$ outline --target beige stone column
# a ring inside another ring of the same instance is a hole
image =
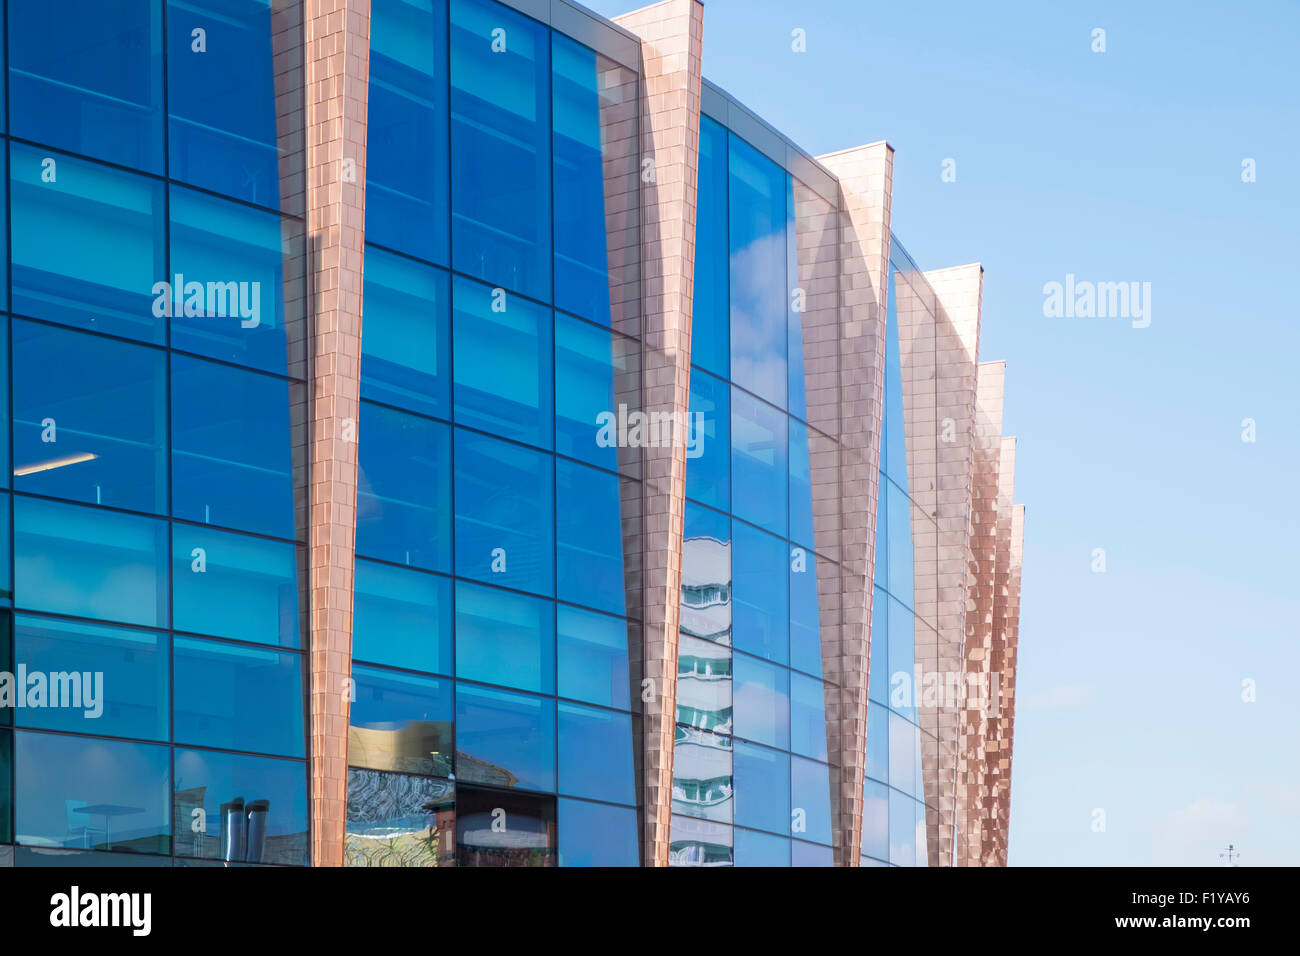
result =
[[[364,208],[370,0],[306,0],[308,236],[313,271],[311,277],[312,353],[310,531],[310,747],[312,864],[342,866],[345,826],[349,703],[345,683],[350,672],[355,525]]]
[[[641,126],[644,314],[644,401],[647,411],[688,413],[703,22],[703,7],[699,0],[667,0],[616,18],[615,22],[641,37],[645,84]],[[644,677],[650,680],[650,699],[643,703],[643,770],[646,865],[667,866],[669,852],[686,457],[684,442],[674,442],[671,447],[645,449],[644,470],[646,619],[643,640]]]
[[[840,543],[839,620],[822,626],[823,673],[839,690],[827,707],[828,746],[840,768],[833,798],[833,827],[836,865],[858,866],[860,855],[865,765],[867,705],[880,444],[892,183],[893,149],[885,141],[817,157],[840,181],[839,223],[840,311],[838,328],[840,420],[839,488],[841,523]],[[834,489],[819,463],[813,463],[814,502]]]

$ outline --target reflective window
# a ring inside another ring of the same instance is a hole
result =
[[[786,281],[787,253],[786,243],[788,174],[740,138],[731,135],[729,151],[729,216],[731,351],[731,381],[783,409],[787,399],[786,353],[787,347],[787,316],[791,292]]]
[[[55,5],[42,0],[14,0],[8,5],[10,129],[13,135],[155,173],[162,173],[163,123],[162,4],[156,0],[65,0]]]
[[[173,796],[173,818],[177,821],[174,853],[178,856],[267,864],[308,865],[308,806],[305,763],[286,760],[176,748],[174,758],[176,779]],[[198,808],[203,808],[206,827],[197,834],[190,824]]]
[[[286,296],[284,263],[302,263],[296,228],[287,230],[278,215],[188,189],[172,186],[170,201],[171,275],[166,277],[171,286],[154,303],[154,310],[171,316],[172,347],[273,373],[301,375],[303,295]]]
[[[731,824],[733,819],[734,805],[733,740],[729,737],[679,723],[675,729],[672,806],[673,814]]]
[[[679,638],[677,689],[677,720],[694,728],[730,733],[732,729],[732,659],[730,649],[724,645],[683,634]]]
[[[694,370],[690,377],[689,407],[691,428],[687,453],[686,497],[726,510],[731,507],[731,488],[730,479],[731,459],[729,386],[720,380]]]
[[[40,847],[60,847],[142,853],[165,854],[170,851],[169,797],[171,752],[168,747],[65,735],[21,731],[14,734],[15,841]]]
[[[685,510],[683,538],[681,615],[680,626],[682,633],[729,646],[731,642],[732,607],[731,522],[725,515],[688,502]]]
[[[887,646],[889,597],[881,587],[875,587],[873,591],[869,678],[869,699],[884,704],[889,701],[889,680]],[[877,562],[876,580],[881,580],[883,564]],[[877,538],[879,543],[882,529],[878,525]]]
[[[549,32],[545,27],[498,4],[479,0],[451,0],[451,150],[453,266],[456,270],[547,302],[551,297],[551,128]]]
[[[732,552],[734,583],[734,647],[783,664],[789,661],[788,546],[785,542],[736,520],[733,524],[734,546]]]
[[[640,409],[640,346],[637,341],[558,313],[555,318],[555,443],[557,452],[612,471],[618,470],[635,475],[639,473],[640,450],[630,438],[635,421],[628,416]]]
[[[791,792],[794,811],[798,812],[793,821],[794,833],[804,839],[830,846],[832,841],[831,818],[830,772],[827,764],[808,760],[796,756],[791,758]]]
[[[735,515],[784,537],[787,529],[788,485],[788,455],[787,416],[771,406],[756,400],[744,392],[732,388],[732,510]]]
[[[883,782],[889,782],[889,713],[884,706],[869,700],[868,707],[865,774],[870,778]]]
[[[452,767],[452,686],[450,681],[433,679],[379,668],[355,666],[351,669],[357,699],[351,702],[348,753],[348,763],[358,767],[449,777]]]
[[[303,663],[300,654],[189,638],[174,638],[174,740],[179,743],[294,757],[304,757],[303,690]]]
[[[734,653],[733,658],[734,684],[735,730],[737,736],[784,749],[789,747],[789,671],[779,666],[762,661],[741,653]]]
[[[458,781],[532,790],[553,791],[555,787],[555,758],[556,736],[554,701],[520,693],[485,688],[459,683],[457,687],[456,714],[456,773]]]
[[[344,866],[455,866],[455,785],[451,780],[348,768],[347,817],[344,850]]]
[[[916,866],[916,801],[892,788],[889,793],[889,862],[899,866]]]
[[[448,168],[446,0],[374,0],[371,8],[366,187],[366,239],[432,262],[448,263]]]
[[[13,321],[14,485],[17,490],[138,511],[161,512],[166,509],[166,355],[160,351],[76,331],[17,320]]]
[[[735,867],[788,867],[790,863],[791,842],[789,838],[745,829],[737,828],[735,832]]]
[[[11,816],[12,769],[12,736],[9,732],[0,730],[0,843],[10,842],[13,838],[10,824]]]
[[[556,830],[556,802],[554,797],[530,794],[480,790],[457,785],[456,818],[457,867],[549,867],[557,864]],[[500,827],[504,819],[506,838],[502,838]]]
[[[639,862],[639,852],[637,815],[634,809],[562,798],[558,802],[559,865],[566,867],[636,867]]]
[[[8,487],[12,480],[12,471],[9,465],[10,383],[9,341],[11,321],[7,316],[0,316],[0,487]],[[0,255],[5,255],[4,240],[0,237]],[[0,215],[0,234],[4,231],[3,215]],[[0,302],[5,298],[4,293],[0,293]]]
[[[625,713],[562,702],[558,705],[558,769],[559,793],[630,805],[636,802],[633,769],[633,749],[632,718]]]
[[[888,570],[887,587],[891,594],[909,605],[913,602],[914,582],[914,571],[911,529],[911,500],[892,481],[882,482],[886,490],[889,533],[887,543],[888,560],[887,565]]]
[[[302,39],[287,30],[284,0],[167,0],[167,101],[170,177],[270,208],[280,208],[280,187],[277,142],[277,120],[288,122],[288,115],[277,116],[273,38],[280,49],[296,50]],[[272,7],[277,7],[274,25]]]
[[[632,533],[627,543],[623,533],[624,524],[634,525],[640,513],[636,498],[640,490],[637,484],[614,475],[563,460],[556,460],[556,543],[557,595],[559,599],[621,615],[627,614],[624,548],[629,543],[638,551],[639,535]]]
[[[914,790],[914,779],[916,775],[916,762],[919,755],[920,741],[918,728],[904,718],[891,711],[888,718],[889,752],[889,781],[892,786],[912,796],[920,796]]]
[[[291,539],[299,536],[295,527],[292,425],[291,414],[301,397],[302,386],[292,386],[286,380],[181,355],[172,355],[172,512],[176,518]]]
[[[895,289],[897,270],[890,268],[887,314],[886,362],[884,380],[884,402],[881,459],[881,469],[903,489],[908,490],[906,451],[906,437],[900,359],[900,329],[897,318]]]
[[[554,535],[553,460],[545,454],[457,429],[455,437],[455,531],[457,575],[550,596],[554,586]]]
[[[801,840],[792,840],[791,845],[791,867],[834,867],[833,850],[828,846],[821,846],[808,843]]]
[[[12,600],[12,570],[10,556],[3,547],[0,547],[0,598]],[[10,494],[0,493],[0,541],[11,540],[11,505]]]
[[[733,861],[733,827],[729,824],[723,824],[674,815],[671,819],[672,841],[670,845],[669,860],[670,866],[711,867],[731,865]]]
[[[167,561],[166,556],[167,525],[164,521],[137,517],[94,508],[19,497],[14,499],[14,601],[19,608],[154,627],[166,627],[168,619]]]
[[[869,779],[864,782],[864,801],[861,845],[863,854],[887,862],[889,858],[889,816],[890,790],[883,784]]]
[[[177,523],[172,527],[174,627],[178,630],[286,647],[301,647],[298,547],[289,544]]]
[[[371,247],[365,249],[362,336],[361,397],[441,418],[450,419],[450,286],[447,272]],[[367,193],[367,216],[371,213],[369,187]]]
[[[735,822],[739,825],[787,835],[791,831],[790,780],[790,755],[740,741],[736,741],[734,748],[735,786]]]
[[[696,221],[691,360],[693,364],[726,378],[729,370],[729,299],[727,130],[708,116],[701,116],[699,128],[698,183]]]
[[[557,609],[558,696],[626,710],[631,708],[629,668],[629,629],[635,627],[622,620],[593,612],[561,605]]]
[[[793,672],[790,677],[790,692],[791,748],[793,752],[823,761],[827,760],[827,750],[825,698],[825,686],[822,682]]]
[[[356,553],[400,564],[440,571],[451,570],[451,438],[449,426],[372,403],[361,402],[358,440],[358,471]]]
[[[447,578],[357,558],[355,565],[352,657],[356,660],[427,672],[449,674],[452,666],[451,585]]]
[[[169,735],[169,655],[167,638],[158,633],[18,614],[14,628],[14,658],[32,675],[51,675],[43,691],[44,702],[36,707],[28,690],[28,706],[14,712],[21,726],[104,735],[166,741]],[[53,675],[67,675],[57,681]]]
[[[789,435],[789,538],[810,549],[816,546],[814,531],[809,429],[806,425],[794,419],[788,421]]]
[[[891,596],[890,601],[887,642],[891,697],[890,702],[892,708],[912,720],[916,720],[917,697],[922,691],[921,687],[914,686],[916,626],[914,614]],[[909,693],[902,693],[909,688]]]
[[[824,563],[811,552],[795,546],[790,549],[790,662],[792,667],[818,677],[822,677],[821,636],[821,597],[818,584],[819,572],[825,571],[834,582],[836,569],[833,565]]]
[[[10,144],[12,309],[17,313],[163,345],[166,339],[166,273],[162,185],[158,181],[33,147]],[[63,37],[56,44],[72,54]],[[44,5],[38,0],[31,0],[23,6]],[[56,115],[47,102],[41,108]]]
[[[555,661],[554,604],[549,601],[462,582],[456,584],[456,672],[461,678],[542,693],[555,693]]]
[[[454,282],[453,337],[455,379],[454,394],[456,423],[549,449],[552,444],[552,346],[551,311],[521,297],[458,277]]]

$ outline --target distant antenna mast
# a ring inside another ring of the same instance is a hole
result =
[[[1225,859],[1225,866],[1232,867],[1236,865],[1235,861],[1240,857],[1240,852],[1236,851],[1233,845],[1229,844],[1225,851],[1219,854],[1220,859]]]

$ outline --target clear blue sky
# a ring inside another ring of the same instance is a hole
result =
[[[704,73],[814,155],[885,138],[896,148],[893,228],[923,269],[980,261],[985,268],[981,356],[1007,361],[1005,433],[1019,437],[1016,500],[1027,505],[1010,862],[1014,865],[1216,864],[1223,845],[1237,844],[1243,865],[1300,864],[1300,335],[1300,56],[1300,5],[1293,2],[864,2],[860,0],[706,0]],[[1086,280],[1151,282],[1151,326],[1135,330],[1126,319],[1044,318],[1042,286],[1069,273]],[[608,17],[638,7],[634,0],[587,0]],[[1256,160],[1257,182],[1241,182],[1242,159]],[[1106,53],[1092,53],[1092,29],[1106,29]],[[1093,548],[1105,548],[1106,573],[1091,571]],[[795,27],[806,32],[807,53],[790,51]],[[1257,442],[1241,441],[1244,418],[1256,420]],[[956,160],[957,182],[940,180],[944,159]],[[1256,681],[1256,703],[1242,702],[1244,679]],[[1105,833],[1091,829],[1095,807],[1106,811]]]

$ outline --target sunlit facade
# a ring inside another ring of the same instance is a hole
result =
[[[7,373],[0,563],[0,865],[688,866],[952,865],[958,820],[980,818],[993,731],[958,738],[968,703],[894,694],[894,676],[940,665],[964,669],[966,597],[1014,570],[973,559],[977,334],[965,350],[933,346],[945,321],[978,329],[979,301],[930,283],[890,235],[891,149],[883,142],[814,159],[699,75],[702,5],[673,0],[608,21],[564,0],[9,0],[6,27],[4,369]],[[917,397],[925,360],[935,383],[954,367],[955,442],[937,451],[945,403]],[[1014,659],[1014,627],[1003,623],[978,638]]]

